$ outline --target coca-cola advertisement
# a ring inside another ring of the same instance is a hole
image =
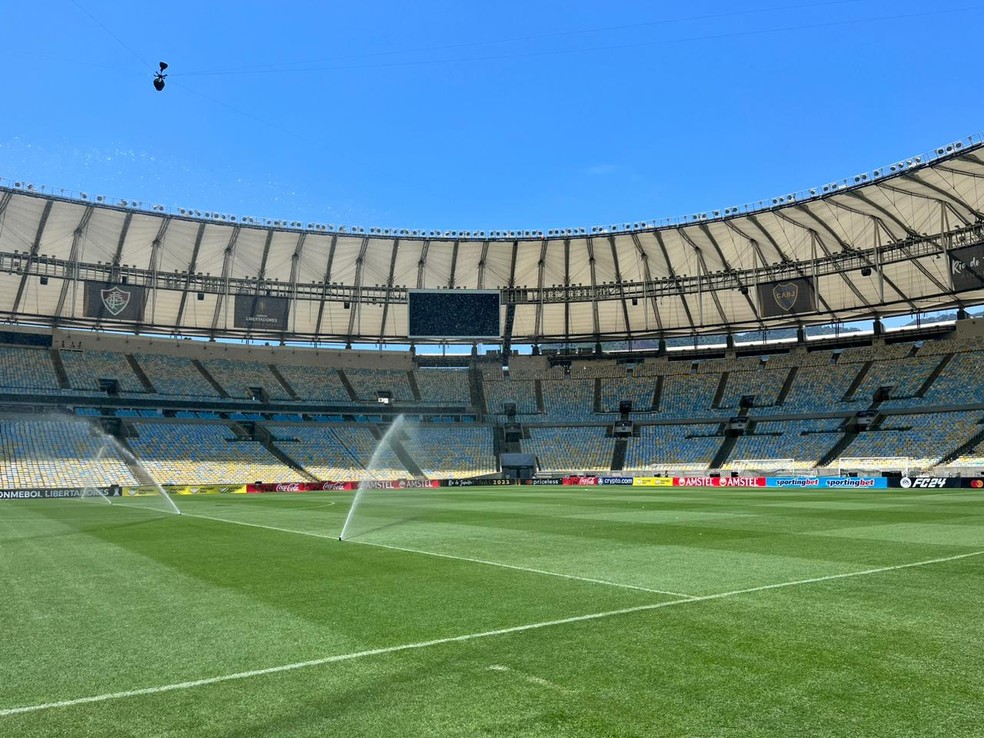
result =
[[[329,490],[342,491],[350,491],[358,488],[358,482],[352,481],[337,482],[333,481],[325,481],[323,482],[300,482],[248,484],[246,490],[248,494],[267,493],[300,493]]]
[[[315,482],[265,483],[247,485],[247,493],[253,494],[260,493],[300,493],[331,490],[336,491],[353,491],[359,489],[423,489],[436,488],[440,486],[439,480],[411,480],[404,479],[400,480],[333,481]]]

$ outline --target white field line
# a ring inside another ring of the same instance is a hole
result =
[[[650,588],[641,586],[544,570],[475,558],[459,556],[455,555],[363,541],[349,541],[364,545],[429,556],[474,563],[502,568],[567,579],[657,594],[661,594],[684,599],[695,599],[694,595]]]
[[[195,680],[45,703],[0,709],[0,717],[141,696],[153,695],[263,676],[382,655],[422,649],[449,644],[526,632],[545,628],[598,620],[629,614],[651,611],[673,606],[723,599],[745,594],[914,568],[984,555],[984,550],[903,564],[764,585],[749,588],[594,613],[406,644],[366,650],[305,661]]]

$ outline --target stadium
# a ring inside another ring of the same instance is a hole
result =
[[[981,140],[971,137],[869,172],[759,204],[694,215],[679,222],[515,232],[412,231],[267,221],[53,192],[19,182],[5,183],[0,200],[0,299],[5,456],[3,489],[126,487],[153,482],[176,486],[356,482],[380,479],[429,480],[609,475],[729,477],[767,471],[976,476],[984,461],[979,374],[984,327],[970,312],[984,294]],[[369,464],[388,428],[398,416],[406,427],[389,439],[375,469]],[[93,462],[102,433],[119,445]],[[92,476],[61,462],[76,454]],[[904,327],[886,327],[900,316],[911,319]],[[926,318],[950,310],[950,321]],[[85,422],[60,423],[59,413]]]
[[[248,734],[565,735],[760,734],[973,735],[981,719],[978,611],[984,459],[984,322],[972,312],[984,299],[984,142],[973,136],[815,189],[677,220],[537,231],[414,231],[240,218],[4,181],[0,187],[0,473],[6,601],[1,725],[8,734]]]

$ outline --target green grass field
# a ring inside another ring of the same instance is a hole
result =
[[[182,517],[76,500],[0,502],[0,736],[937,736],[984,736],[984,495],[979,491],[807,491],[493,487],[487,488],[366,493],[347,542],[337,541],[352,493],[179,498]]]

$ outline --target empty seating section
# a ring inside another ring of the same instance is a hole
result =
[[[970,336],[958,339],[952,338],[941,340],[933,340],[924,342],[918,349],[918,355],[936,355],[952,353],[971,352],[977,352],[984,351],[984,336]]]
[[[119,392],[143,393],[147,391],[128,363],[124,354],[115,352],[67,350],[60,350],[60,356],[71,385],[74,389],[99,391],[99,379],[117,380]]]
[[[184,423],[160,423],[134,422],[139,437],[129,439],[130,445],[138,459],[152,477],[161,484],[204,484],[302,481],[303,477],[270,454],[259,442],[234,440],[235,435],[228,425],[198,422]]]
[[[660,401],[660,415],[667,417],[689,418],[720,415],[722,411],[716,411],[711,409],[717,387],[720,380],[720,375],[708,373],[692,375],[673,375],[665,378]]]
[[[632,401],[632,413],[649,412],[652,407],[656,385],[656,379],[649,377],[625,377],[621,378],[613,378],[601,383],[601,411],[607,413],[618,412],[620,402],[624,400]]]
[[[719,405],[721,408],[738,409],[742,396],[754,395],[755,406],[767,406],[775,404],[782,386],[788,375],[788,369],[780,368],[772,369],[757,369],[753,371],[733,371],[729,373],[727,383]]]
[[[476,366],[481,376],[482,382],[491,381],[500,381],[505,379],[503,368],[501,361],[492,361],[485,360],[477,362]]]
[[[409,428],[403,446],[427,477],[434,478],[455,478],[495,473],[497,465],[493,450],[493,430],[487,426],[459,426],[440,428],[431,428],[420,426]]]
[[[346,377],[355,391],[356,397],[362,401],[377,402],[377,391],[390,392],[394,401],[404,403],[413,402],[415,398],[409,383],[407,370],[383,369],[349,368],[344,370]]]
[[[67,417],[63,419],[0,419],[0,489],[105,487],[113,484],[122,485],[136,485],[136,480],[114,446],[97,428],[83,420]]]
[[[59,386],[56,373],[48,350],[39,348],[17,348],[1,346],[0,351],[0,391],[17,390],[30,390],[44,392],[58,392]]]
[[[551,367],[547,358],[542,356],[514,356],[510,362],[510,376],[514,379],[525,380],[555,378],[559,379],[564,377],[565,372],[564,367],[560,366]]]
[[[955,354],[929,388],[921,403],[929,407],[978,403],[984,403],[984,353],[978,352],[972,353],[963,352]]]
[[[274,445],[320,480],[338,481],[400,478],[408,476],[406,468],[389,446],[380,448],[380,443],[368,427],[341,425],[274,425],[268,426],[275,438]]]
[[[973,444],[971,448],[965,450],[961,453],[953,460],[946,465],[951,468],[970,467],[984,467],[984,437],[982,437]],[[979,424],[972,427],[972,437],[980,434],[984,436],[984,425]]]
[[[747,434],[738,438],[723,469],[744,469],[748,460],[779,459],[793,459],[792,463],[784,466],[791,470],[803,470],[815,467],[820,458],[833,447],[843,434],[837,429],[838,420],[799,420],[795,421],[772,421],[755,423],[753,435]]]
[[[582,380],[566,379],[542,381],[541,385],[544,401],[544,406],[547,416],[552,420],[584,420],[590,418],[593,412],[594,380],[588,379]]]
[[[871,401],[878,389],[884,386],[891,386],[891,398],[906,398],[916,394],[939,363],[940,357],[931,356],[929,357],[910,357],[892,360],[883,360],[874,362],[863,380],[854,393],[854,400]]]
[[[697,370],[698,374],[747,371],[752,371],[759,368],[760,362],[759,358],[717,358],[702,361],[698,363]]]
[[[616,363],[616,361],[600,359],[591,361],[580,361],[572,363],[570,371],[570,376],[576,379],[600,378],[607,379],[612,379],[623,378],[627,376],[626,365]]]
[[[314,402],[333,404],[346,404],[351,403],[351,399],[337,372],[334,368],[287,364],[278,365],[278,370],[288,384],[301,399]]]
[[[722,444],[723,437],[706,437],[718,430],[719,424],[704,424],[700,425],[677,425],[643,426],[639,429],[639,436],[628,439],[624,470],[629,471],[644,471],[695,470],[706,469]]]
[[[933,466],[948,452],[954,450],[968,440],[978,428],[979,414],[960,413],[930,413],[887,416],[877,430],[871,430],[860,433],[841,455],[845,457],[908,457],[913,468],[927,468]]]
[[[807,413],[857,409],[842,402],[845,395],[861,369],[861,365],[850,364],[846,365],[824,365],[804,367],[798,370],[789,392],[782,405],[782,413]]]
[[[533,381],[510,380],[488,381],[483,384],[483,389],[485,397],[486,411],[491,414],[503,414],[503,403],[515,403],[518,414],[534,414],[538,412],[535,390],[535,385]]]
[[[823,365],[832,364],[832,355],[830,351],[819,351],[809,352],[802,350],[795,350],[787,353],[773,354],[762,357],[769,368],[786,367],[784,368]]]
[[[522,441],[523,452],[533,454],[537,459],[539,470],[548,472],[569,471],[582,471],[589,472],[610,470],[614,449],[615,438],[605,436],[605,427],[591,427],[585,428],[563,427],[561,428],[529,428],[529,437]]]
[[[287,392],[271,371],[268,364],[250,361],[236,361],[228,359],[212,359],[201,362],[207,371],[226,391],[233,398],[244,398],[248,396],[248,388],[259,387],[264,389],[270,399],[281,400],[290,399]]]
[[[682,374],[690,374],[692,369],[692,362],[686,361],[669,361],[665,359],[647,359],[636,366],[633,373],[635,377],[652,376],[664,376]]]
[[[690,374],[694,362],[686,361],[668,361],[665,359],[647,359],[636,365],[632,372],[632,376],[637,377],[663,377],[673,374]]]
[[[467,406],[471,404],[471,398],[468,369],[421,368],[414,371],[414,377],[417,384],[422,402],[434,405],[457,406]]]
[[[207,380],[190,359],[159,354],[138,353],[133,355],[138,365],[159,394],[192,397],[214,398],[219,396],[218,392]]]

